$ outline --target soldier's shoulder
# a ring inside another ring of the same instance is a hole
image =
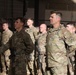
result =
[[[61,30],[62,34],[65,38],[70,38],[72,35],[64,26]]]
[[[26,29],[23,29],[22,32],[22,34],[26,34],[27,36],[28,32],[27,34]]]
[[[25,31],[27,32],[29,29],[30,28],[26,28]]]
[[[70,33],[62,24],[60,30],[60,31],[64,33]]]
[[[12,34],[13,34],[13,31],[11,30],[8,31]]]
[[[33,26],[32,30],[35,32],[38,32],[39,30],[39,28],[34,26]]]

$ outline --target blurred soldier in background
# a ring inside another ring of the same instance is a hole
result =
[[[47,36],[47,42],[46,46],[48,53],[47,51],[48,59],[48,66],[50,69],[50,75],[51,75],[51,71],[52,73],[52,75],[67,75],[67,66],[68,62],[67,55],[67,48],[65,46],[65,42],[66,44],[66,45],[70,46],[70,47],[72,50],[72,52],[75,48],[76,50],[76,40],[74,40],[74,39],[69,31],[62,25],[61,25],[60,21],[61,23],[62,14],[60,12],[52,11],[50,14],[50,24],[54,25],[53,26],[53,28],[49,29]]]
[[[75,69],[75,51],[73,51],[68,58],[68,60],[69,64],[68,64],[70,75],[74,75]],[[76,38],[76,34],[75,33],[76,29],[75,28],[75,24],[71,22],[69,23],[67,23],[66,28],[69,32],[70,31],[71,34],[72,32],[72,36],[74,37],[75,40]],[[68,48],[68,50],[69,50],[69,49]],[[71,50],[70,49],[70,51],[71,51]]]
[[[34,27],[33,22],[34,24],[33,19],[29,18],[27,20],[27,24],[29,28],[28,28],[25,30],[30,36],[32,40],[34,45],[35,45],[35,40],[37,35],[38,29]],[[30,75],[32,72],[32,75],[34,75],[34,50],[29,56],[29,60],[27,70],[28,75]],[[29,70],[28,68],[29,66]],[[30,74],[30,72],[31,72],[31,73]]]
[[[9,40],[10,38],[13,34],[13,32],[9,29],[9,25],[8,22],[4,22],[2,26],[2,27],[4,31],[2,33],[2,44],[6,44]],[[3,73],[6,73],[7,69],[8,71],[10,66],[10,61],[9,57],[11,54],[9,49],[6,51],[4,51],[6,52],[1,55],[2,68]]]
[[[46,54],[46,47],[45,49],[46,45],[46,40],[47,32],[47,28],[46,24],[41,24],[39,28],[40,32],[37,37],[36,40],[37,38],[36,42],[37,42],[36,48],[37,46],[38,58],[37,62],[38,64],[38,75],[47,75],[45,74],[46,64],[46,60],[45,62]]]

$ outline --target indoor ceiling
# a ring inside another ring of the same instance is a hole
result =
[[[49,9],[62,10],[67,10],[76,11],[76,3],[75,3],[71,0],[50,0],[46,1],[46,8]]]

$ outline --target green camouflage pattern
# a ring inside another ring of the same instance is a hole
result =
[[[39,70],[41,70],[41,74],[44,74],[46,69],[46,60],[45,62],[46,54],[46,40],[47,32],[45,33],[40,33],[37,37],[37,46],[36,46],[38,49],[37,48],[38,52],[38,58],[37,63],[38,61]],[[42,73],[42,71],[43,71],[43,72]]]
[[[28,33],[25,32],[23,28],[22,30],[18,32],[16,31],[6,44],[1,46],[0,49],[0,54],[4,52],[8,49],[12,50],[11,51],[11,58],[10,56],[11,60],[11,70],[12,68],[11,72],[12,70],[11,74],[9,72],[9,75],[23,75],[27,75],[26,72],[27,74],[26,69],[27,56],[28,54],[29,56],[30,52],[31,54],[34,48],[33,42],[32,41]]]
[[[32,26],[31,28],[27,28],[25,31],[29,34],[33,42],[34,44],[35,42],[35,40],[37,35],[38,29],[36,27]]]
[[[47,58],[48,62],[48,66],[51,67],[53,67],[61,64],[62,65],[67,65],[68,62],[67,57],[67,49],[66,51],[65,42],[68,46],[72,47],[73,50],[76,49],[76,45],[75,47],[76,43],[76,39],[75,41],[71,34],[64,26],[60,25],[60,27],[58,28],[52,28],[48,31],[47,42],[46,49],[47,47],[48,60]]]

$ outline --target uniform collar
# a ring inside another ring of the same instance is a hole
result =
[[[64,26],[60,24],[61,25],[57,28],[52,28],[48,31],[51,32],[58,31],[59,30],[64,27]]]
[[[35,26],[31,26],[31,27],[28,28],[30,29],[35,28],[33,27]]]

